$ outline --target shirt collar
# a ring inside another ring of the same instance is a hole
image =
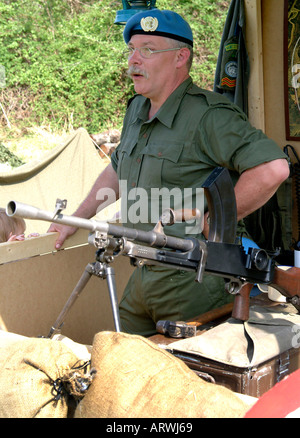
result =
[[[137,118],[147,123],[155,119],[156,118],[162,123],[169,128],[172,128],[173,121],[177,112],[183,96],[189,91],[193,89],[194,85],[191,77],[190,77],[180,84],[168,98],[159,110],[150,121],[148,118],[150,103],[149,99],[145,99],[145,100],[140,110],[137,115]]]

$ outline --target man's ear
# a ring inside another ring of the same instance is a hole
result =
[[[188,48],[184,47],[185,48],[181,48],[177,53],[177,64],[178,68],[179,68],[185,65],[187,62],[190,56],[190,51]]]

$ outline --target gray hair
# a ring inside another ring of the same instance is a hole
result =
[[[187,48],[190,52],[190,56],[187,62],[187,66],[189,72],[190,71],[192,66],[193,58],[193,47],[190,45],[186,43],[173,39],[169,38],[165,38],[169,43],[170,44],[170,48],[176,47],[181,48]]]

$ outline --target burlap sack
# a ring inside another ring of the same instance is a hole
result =
[[[228,389],[205,381],[200,378],[181,361],[152,342],[140,336],[111,332],[100,332],[94,337],[91,361],[92,367],[96,369],[97,373],[86,394],[77,407],[75,413],[75,418],[143,418],[190,418],[194,417],[209,418],[225,418],[242,417],[249,408],[238,396]]]
[[[80,362],[75,354],[63,343],[47,339],[25,338],[14,342],[0,349],[1,354],[0,367],[0,418],[63,418],[68,416],[69,403],[71,399],[73,408],[74,397],[72,392],[76,386],[74,380],[78,378],[78,366],[80,369]]]

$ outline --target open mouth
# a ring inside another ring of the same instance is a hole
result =
[[[136,73],[134,73],[133,75],[132,73],[132,78],[139,78],[144,77],[144,75]]]
[[[130,67],[127,73],[129,74],[127,75],[133,79],[146,78],[147,80],[147,76],[146,72],[140,70],[135,67]]]

